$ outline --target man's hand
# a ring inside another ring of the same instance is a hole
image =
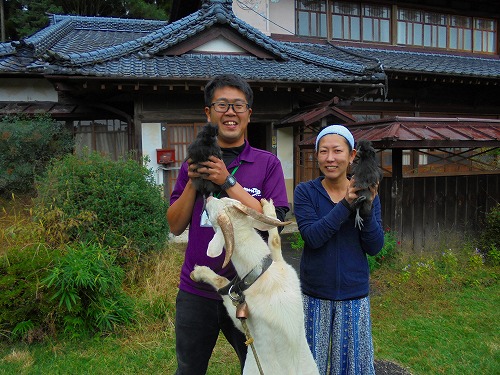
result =
[[[230,175],[223,161],[215,156],[210,156],[208,161],[202,162],[195,164],[189,164],[188,172],[188,176],[191,178],[201,177],[202,178],[210,181],[218,185],[222,185],[226,180],[227,176]]]

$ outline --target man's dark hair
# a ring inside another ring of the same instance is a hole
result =
[[[205,106],[210,107],[213,97],[214,91],[220,88],[227,87],[233,87],[240,90],[244,93],[250,108],[253,104],[253,92],[249,84],[242,78],[238,75],[232,74],[224,74],[214,77],[205,87],[204,94],[205,102]]]

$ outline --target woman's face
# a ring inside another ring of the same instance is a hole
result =
[[[348,168],[350,164],[354,159],[356,152],[355,150],[349,151],[349,146],[347,141],[343,136],[335,134],[327,134],[320,139],[318,146],[317,156],[319,167],[325,178],[331,179],[333,180],[346,177]]]

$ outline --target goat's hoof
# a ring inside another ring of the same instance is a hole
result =
[[[195,271],[192,271],[190,274],[190,278],[194,281],[198,281],[198,279],[197,279]]]
[[[191,271],[190,276],[190,278],[194,281],[200,281],[201,277],[201,267],[199,266],[195,266],[193,271]]]
[[[269,201],[265,199],[261,199],[261,204],[263,211],[264,215],[267,215],[265,216],[276,218],[276,213],[275,208],[273,202],[273,201],[271,198]]]

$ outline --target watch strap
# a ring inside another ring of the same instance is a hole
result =
[[[224,191],[228,189],[236,184],[236,178],[232,175],[228,175],[224,183],[221,185],[221,189]]]

